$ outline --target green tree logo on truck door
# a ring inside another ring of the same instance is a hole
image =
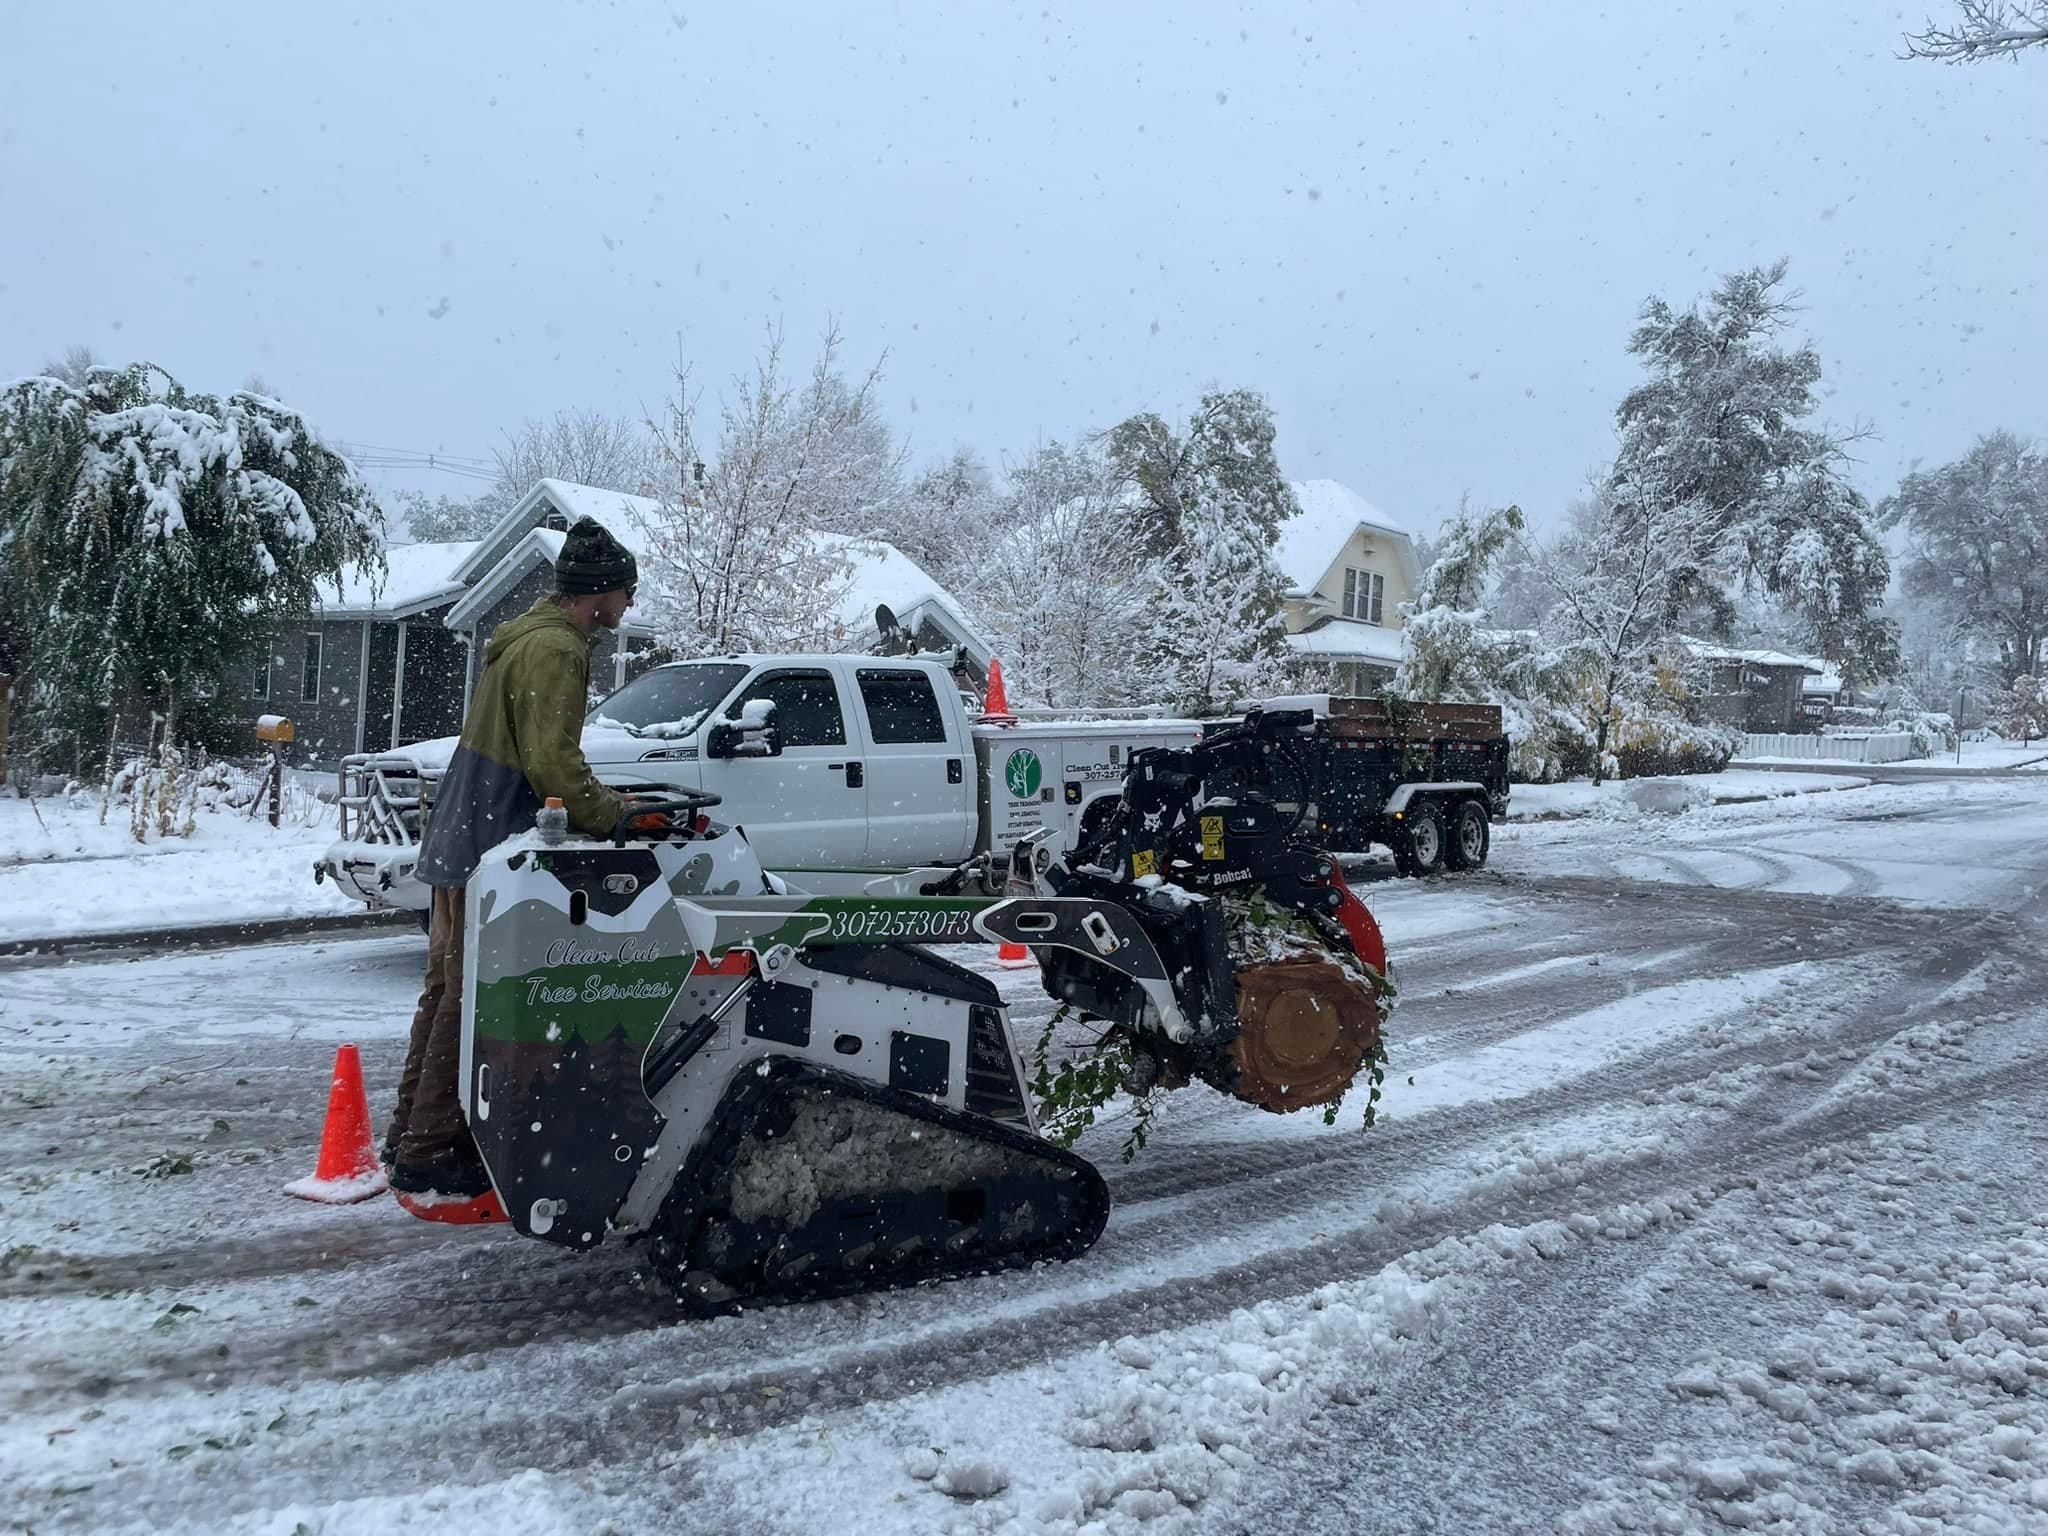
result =
[[[1036,753],[1028,749],[1016,749],[1009,755],[1004,769],[1005,782],[1014,799],[1031,799],[1037,796],[1041,782],[1041,763]]]

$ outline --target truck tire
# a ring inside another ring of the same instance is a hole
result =
[[[1476,869],[1484,866],[1490,847],[1490,824],[1485,808],[1476,800],[1465,800],[1458,804],[1452,816],[1445,848],[1445,865],[1452,870]]]
[[[1426,804],[1413,804],[1407,812],[1398,835],[1397,861],[1402,873],[1414,877],[1426,877],[1439,873],[1444,863],[1446,839],[1443,820],[1436,807]]]
[[[432,910],[430,906],[416,913],[416,917],[420,931],[424,935],[430,935],[431,927]]]

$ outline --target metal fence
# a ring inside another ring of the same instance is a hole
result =
[[[1830,736],[1779,734],[1748,734],[1739,757],[1744,759],[1777,758],[1879,764],[1901,761],[1915,756],[1914,738],[1910,733],[1898,732],[1856,736]]]

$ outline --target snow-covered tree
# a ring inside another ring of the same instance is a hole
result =
[[[998,531],[964,595],[1004,664],[1012,703],[1067,708],[1159,703],[1167,688],[1147,663],[1145,642],[1151,622],[1144,609],[1151,565],[1133,548],[1120,479],[1101,454],[1082,443],[1043,445],[1012,470],[1000,504]]]
[[[1270,550],[1281,525],[1300,509],[1275,455],[1276,426],[1270,406],[1256,390],[1240,389],[1205,394],[1180,435],[1159,415],[1147,412],[1127,419],[1108,434],[1109,463],[1128,488],[1129,524],[1145,554],[1165,557],[1182,540],[1182,522],[1195,507],[1228,508],[1255,528],[1262,546]]]
[[[48,359],[41,369],[42,376],[54,378],[74,388],[83,388],[90,374],[102,366],[99,357],[89,345],[75,344],[66,349],[62,356]]]
[[[1205,713],[1278,684],[1285,650],[1281,608],[1287,586],[1269,558],[1280,526],[1299,507],[1274,453],[1276,429],[1271,409],[1255,390],[1206,393],[1180,434],[1156,413],[1134,415],[1107,434],[1107,462],[1120,488],[1127,539],[1150,562],[1147,653],[1156,685],[1178,708]]]
[[[1910,553],[1903,572],[1905,592],[1949,618],[1956,630],[1997,648],[1999,685],[2023,674],[2039,677],[2048,672],[2048,454],[2007,432],[1995,432],[1980,439],[1963,458],[1938,468],[1911,473],[1879,509],[1888,526],[1906,528]]]
[[[430,496],[416,489],[398,493],[393,509],[395,520],[404,523],[412,541],[421,543],[481,539],[510,506],[481,498],[457,498],[445,494]]]
[[[695,422],[697,403],[686,369],[679,369],[665,419],[652,425],[662,469],[655,514],[642,519],[647,548],[639,600],[661,644],[677,655],[715,654],[740,649],[836,649],[848,642],[841,614],[860,544],[844,530],[866,525],[894,481],[892,451],[877,443],[871,377],[857,390],[847,390],[831,369],[838,338],[828,335],[821,359],[804,386],[792,385],[783,370],[781,337],[773,336],[751,375],[740,377],[721,409],[718,442],[706,459]]]
[[[1207,498],[1194,501],[1183,511],[1178,542],[1149,571],[1145,617],[1150,660],[1173,708],[1196,717],[1221,713],[1255,698],[1280,691],[1287,652],[1281,610],[1288,585],[1269,557],[1270,545],[1255,521],[1228,501]]]
[[[2048,681],[2023,674],[2015,678],[2000,698],[1997,711],[2003,732],[2010,738],[2030,743],[2034,738],[2048,738]]]
[[[1534,554],[1556,599],[1550,621],[1554,633],[1590,663],[1581,708],[1593,746],[1592,769],[1595,784],[1618,769],[1613,750],[1626,730],[1639,742],[1651,736],[1649,722],[1661,717],[1678,727],[1681,683],[1673,674],[1676,649],[1670,620],[1675,594],[1697,573],[1695,554],[1718,514],[1697,502],[1664,502],[1640,483],[1626,482],[1614,494],[1595,496],[1580,508],[1573,532],[1549,549]]]
[[[1501,628],[1492,622],[1485,600],[1503,560],[1519,560],[1524,522],[1519,508],[1511,506],[1474,514],[1464,511],[1449,521],[1434,542],[1434,557],[1410,603],[1404,605],[1404,659],[1393,684],[1395,694],[1412,700],[1492,703],[1501,708],[1512,755],[1511,770],[1517,779],[1547,781],[1562,777],[1590,753],[1590,732],[1578,706],[1584,695],[1591,656],[1583,645],[1554,645],[1533,629]]]
[[[1890,575],[1888,558],[1862,498],[1844,480],[1842,444],[1828,432],[1803,424],[1817,408],[1821,362],[1811,345],[1788,351],[1774,344],[1791,315],[1783,261],[1725,277],[1704,306],[1678,312],[1660,298],[1647,301],[1628,346],[1650,376],[1627,395],[1617,413],[1621,441],[1606,493],[1624,528],[1639,505],[1650,518],[1684,507],[1690,544],[1668,573],[1668,615],[1725,636],[1733,622],[1735,593],[1757,588],[1806,620],[1811,645],[1851,677],[1882,678],[1897,666],[1897,638],[1881,611]]]
[[[948,588],[963,588],[970,584],[983,550],[995,533],[999,499],[992,475],[974,451],[963,447],[914,476],[874,529]]]
[[[145,703],[168,720],[167,740],[197,727],[220,680],[257,650],[280,622],[309,610],[317,587],[355,565],[382,571],[381,512],[358,472],[295,411],[272,399],[239,392],[221,399],[188,391],[160,369],[141,364],[90,372],[81,388],[45,376],[0,388],[0,606],[19,620],[29,685],[23,712],[43,756],[84,763],[104,748],[108,712]]]
[[[1955,63],[2010,56],[2032,48],[2048,47],[2048,0],[1957,0],[1957,13],[1947,25],[1937,26],[1930,17],[1923,31],[1906,35],[1908,56]]]

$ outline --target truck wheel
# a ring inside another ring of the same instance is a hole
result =
[[[1443,821],[1438,811],[1432,806],[1422,805],[1410,809],[1405,817],[1401,839],[1405,856],[1403,873],[1418,877],[1433,875],[1442,868],[1445,855],[1445,835]]]
[[[1453,816],[1445,849],[1445,865],[1452,870],[1465,870],[1483,867],[1490,849],[1490,824],[1484,808],[1477,801],[1467,800],[1460,803]]]
[[[432,911],[431,906],[419,911],[416,915],[420,930],[423,935],[430,934]]]

